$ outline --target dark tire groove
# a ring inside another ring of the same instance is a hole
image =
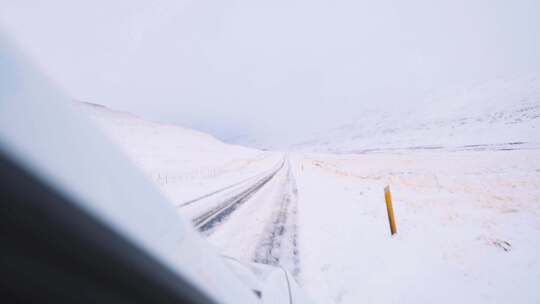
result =
[[[198,230],[207,234],[211,234],[213,228],[224,222],[236,209],[248,200],[259,190],[271,180],[284,166],[286,160],[283,160],[282,164],[274,171],[270,174],[257,181],[255,184],[244,191],[225,201],[214,208],[195,218],[193,222],[195,226]]]

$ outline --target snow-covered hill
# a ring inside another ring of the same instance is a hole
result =
[[[157,153],[169,153],[172,151],[183,154],[193,153],[197,154],[198,158],[206,158],[227,157],[230,153],[239,154],[254,153],[254,150],[238,146],[228,145],[208,134],[174,125],[169,125],[148,121],[128,113],[110,109],[102,105],[82,102],[77,105],[87,113],[116,140],[122,143],[130,143],[124,146],[136,153],[139,157],[144,158],[144,151],[152,150],[153,156]]]
[[[226,144],[208,134],[174,125],[168,125],[148,121],[128,113],[116,111],[97,104],[81,102],[77,102],[73,105],[90,116],[93,121],[125,152],[168,197],[174,205],[223,186],[228,185],[269,168],[274,165],[277,160],[276,155],[239,146]]]
[[[336,152],[351,152],[356,153],[369,151],[403,149],[496,149],[535,148],[540,146],[540,77],[536,75],[508,79],[500,78],[461,89],[437,94],[428,98],[422,103],[410,109],[405,103],[402,107],[372,110],[365,110],[361,119],[341,126],[331,131],[314,136],[309,140],[293,145],[294,149]]]

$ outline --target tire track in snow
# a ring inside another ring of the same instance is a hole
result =
[[[240,185],[248,182],[249,181],[259,178],[264,175],[269,175],[267,174],[269,173],[264,172],[259,174],[258,174],[242,180],[238,182],[219,189],[215,190],[211,192],[190,200],[180,204],[175,207],[180,208],[182,208],[198,202],[202,201],[207,198],[224,192],[230,189]],[[274,172],[274,168],[267,171],[269,171]]]
[[[207,234],[211,234],[213,229],[214,228],[225,221],[237,208],[248,200],[259,190],[271,180],[285,165],[285,158],[279,167],[268,175],[259,180],[253,185],[245,190],[199,216],[193,220],[193,222],[198,230]]]
[[[279,266],[289,271],[293,276],[297,277],[300,271],[298,244],[297,213],[298,209],[297,198],[298,192],[295,179],[291,171],[291,166],[287,159],[287,173],[286,178],[282,186],[282,191],[281,198],[264,231],[263,236],[259,241],[254,253],[253,262],[275,266]]]

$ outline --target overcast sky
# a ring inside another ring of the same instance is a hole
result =
[[[118,109],[126,110],[147,118],[198,128],[225,139],[245,135],[265,136],[290,135],[338,125],[362,117],[363,108],[412,107],[432,92],[494,77],[540,71],[540,0],[497,1],[457,0],[446,1],[274,0],[270,1],[240,0],[157,1],[141,0],[104,1],[44,0],[0,0],[0,24],[7,35],[15,39],[73,99],[103,104]]]

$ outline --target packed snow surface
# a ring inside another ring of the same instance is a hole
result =
[[[180,214],[192,220],[203,236],[225,255],[244,262],[257,262],[282,267],[291,273],[315,303],[540,303],[540,152],[535,146],[538,136],[534,130],[538,124],[538,94],[520,103],[509,103],[499,107],[505,110],[494,116],[497,106],[486,115],[470,110],[471,116],[446,119],[413,132],[427,142],[450,130],[460,138],[446,147],[471,145],[470,149],[421,149],[409,148],[419,145],[414,136],[402,137],[407,128],[387,132],[375,125],[375,135],[388,133],[381,140],[375,136],[351,142],[349,137],[344,137],[343,146],[327,144],[324,148],[333,147],[341,154],[301,152],[285,154],[259,151],[225,144],[207,135],[191,130],[148,122],[130,115],[84,104],[78,106],[91,115],[110,136],[121,145],[126,153],[167,196]],[[393,194],[398,233],[390,236],[383,190],[388,184]],[[394,149],[382,149],[375,153],[345,153],[345,148],[383,148],[394,139],[403,141]]]
[[[308,293],[323,303],[538,303],[540,299],[540,157],[539,150],[504,151],[423,152],[391,154],[347,155],[340,156],[305,154],[295,156],[296,171],[299,194],[299,231],[302,268],[301,283]],[[390,237],[383,191],[384,185],[390,185],[394,201],[398,235]]]

